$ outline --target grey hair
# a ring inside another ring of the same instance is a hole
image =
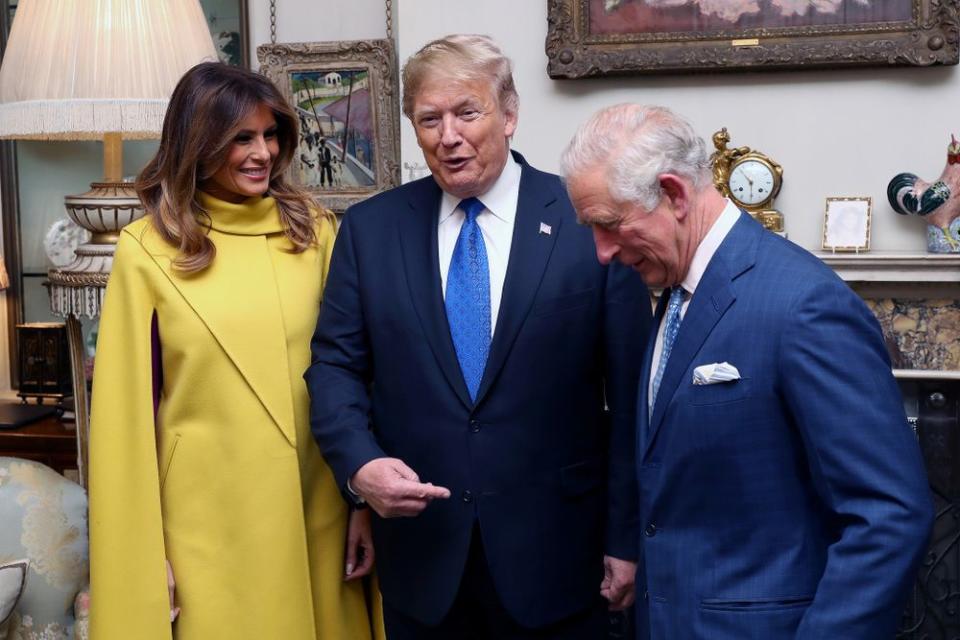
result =
[[[657,175],[671,173],[690,180],[696,190],[710,181],[710,164],[705,141],[697,135],[688,121],[665,107],[625,103],[601,109],[580,127],[560,157],[561,173],[566,180],[593,169],[600,168],[605,171],[611,196],[618,201],[635,203],[647,210],[653,210],[659,203],[662,196]]]
[[[414,101],[428,78],[441,78],[454,82],[467,82],[482,81],[490,83],[502,110],[506,113],[518,114],[519,100],[512,73],[513,65],[491,38],[485,35],[454,34],[428,43],[406,61],[402,70],[403,91],[402,106],[404,115],[412,119]]]

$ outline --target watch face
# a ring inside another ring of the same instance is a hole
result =
[[[775,185],[775,178],[771,169],[765,164],[757,160],[747,160],[740,163],[733,168],[730,174],[728,183],[732,197],[739,202],[745,205],[756,205],[771,199]]]

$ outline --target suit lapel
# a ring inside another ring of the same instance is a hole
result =
[[[441,190],[432,179],[428,178],[418,182],[409,199],[410,215],[405,217],[399,226],[400,242],[404,266],[413,304],[427,340],[441,369],[455,393],[467,408],[473,405],[463,378],[450,333],[441,288],[438,253],[438,216]]]
[[[711,260],[698,285],[685,314],[663,376],[650,420],[644,455],[649,451],[662,424],[666,410],[679,386],[685,381],[684,375],[696,355],[716,325],[736,299],[733,281],[755,262],[756,246],[763,229],[746,214],[741,213],[741,217],[731,230]]]
[[[514,342],[531,308],[557,238],[562,231],[561,206],[553,189],[542,176],[528,165],[518,153],[513,155],[522,164],[522,171],[517,209],[507,271],[503,288],[497,323],[484,373],[477,396],[477,404],[481,401],[489,390],[503,366]],[[550,226],[550,233],[541,233],[541,223]]]
[[[239,236],[218,233],[216,258],[203,274],[186,277],[174,271],[171,265],[176,251],[162,243],[152,243],[150,249],[156,263],[207,328],[291,445],[296,445],[296,431],[290,386],[290,372],[286,347],[286,335],[270,251],[265,236]],[[256,313],[237,313],[237,306],[256,306]],[[236,300],[249,300],[252,295],[257,297],[255,305],[230,304]],[[159,330],[162,339],[164,329],[161,323]]]

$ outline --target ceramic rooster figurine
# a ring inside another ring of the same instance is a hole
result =
[[[928,224],[928,251],[938,253],[960,253],[960,144],[952,134],[947,150],[947,163],[939,178],[932,183],[925,182],[913,173],[902,173],[895,176],[888,185],[887,194],[890,204],[897,213],[904,215],[917,215],[923,217]]]

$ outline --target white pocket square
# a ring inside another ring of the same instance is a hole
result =
[[[733,381],[740,379],[740,374],[736,367],[727,362],[702,365],[695,368],[693,374],[693,385],[707,385]]]

